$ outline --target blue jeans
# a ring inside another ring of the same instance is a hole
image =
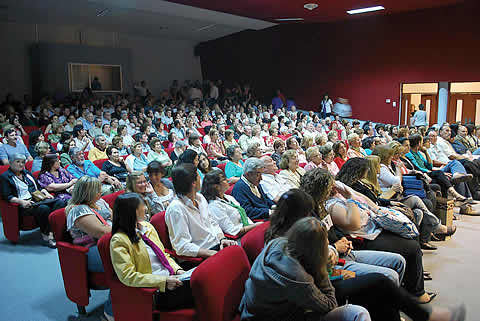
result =
[[[457,160],[451,160],[441,169],[443,172],[452,173],[450,174],[458,173],[465,174],[467,173],[463,165]]]
[[[97,273],[104,272],[103,264],[100,256],[99,251],[97,246],[92,246],[87,253],[87,270],[91,272],[95,272]],[[111,297],[110,292],[107,300],[104,304],[104,312],[110,316],[113,316],[113,311]]]
[[[371,320],[369,312],[364,308],[358,305],[346,304],[348,305],[341,306],[336,308],[319,318],[311,318],[309,317],[305,319],[309,320],[334,321],[342,320],[345,321],[369,321]]]
[[[384,275],[393,281],[398,287],[401,283],[405,272],[406,262],[404,258],[399,254],[389,252],[361,250],[362,251],[353,251],[347,256],[343,258],[347,261],[343,267],[339,266],[337,268],[354,272],[358,275],[365,275],[371,273],[379,273]]]
[[[479,148],[472,153],[474,155],[480,155],[480,148]]]

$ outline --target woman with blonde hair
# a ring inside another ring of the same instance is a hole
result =
[[[50,149],[49,144],[43,141],[39,141],[35,146],[35,151],[37,156],[34,158],[31,171],[33,173],[41,170],[43,159],[46,156]]]
[[[87,268],[89,272],[104,272],[103,266],[96,243],[105,234],[111,232],[111,225],[106,221],[111,220],[112,212],[108,204],[101,198],[102,192],[102,183],[96,178],[88,176],[83,176],[76,182],[72,193],[72,197],[68,203],[65,211],[67,218],[67,231],[69,231],[73,240],[73,244],[88,247],[87,258]],[[110,295],[104,306],[104,315],[107,320],[113,320],[113,314]]]
[[[146,217],[148,222],[152,216],[158,212],[153,211],[155,207],[153,205],[150,201],[152,198],[150,195],[155,192],[152,186],[147,180],[144,172],[138,171],[134,171],[127,176],[125,192],[130,193],[138,193],[146,205]]]
[[[314,146],[315,144],[313,136],[304,136],[301,141],[301,145],[300,143],[301,148],[305,151],[309,148]]]
[[[305,173],[305,170],[299,166],[299,162],[297,154],[295,150],[288,150],[284,152],[281,158],[279,166],[282,170],[279,174],[281,178],[282,178],[289,184],[291,188],[299,188],[301,179]]]

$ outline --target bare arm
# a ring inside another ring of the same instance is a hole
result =
[[[99,222],[95,215],[88,215],[80,217],[76,220],[74,225],[90,236],[98,239],[102,237],[106,233],[111,232],[111,227],[103,224]]]

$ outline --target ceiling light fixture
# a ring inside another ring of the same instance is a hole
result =
[[[318,6],[318,4],[314,3],[308,3],[304,5],[304,8],[311,11],[312,10],[316,9]]]
[[[280,21],[278,22],[285,21],[302,21],[305,19],[303,18],[277,18],[279,19],[275,19],[275,21]]]
[[[102,17],[108,15],[106,14],[110,13],[111,10],[108,8],[106,8],[102,10],[98,12],[97,12],[96,16],[98,17]]]
[[[207,25],[198,29],[194,30],[196,32],[202,31],[212,28],[216,26],[216,24],[209,24],[211,25]]]
[[[382,10],[384,10],[386,9],[382,6],[374,6],[372,7],[362,8],[358,9],[348,10],[347,13],[351,15],[356,14],[358,14],[370,12]]]

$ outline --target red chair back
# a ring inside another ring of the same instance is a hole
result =
[[[230,185],[229,189],[225,192],[225,194],[230,195],[231,195],[232,192],[235,185],[236,184],[230,184]]]
[[[155,228],[157,232],[162,243],[166,249],[172,250],[173,248],[170,241],[168,230],[168,228],[165,221],[165,216],[166,212],[162,211],[152,216],[150,222]]]
[[[201,144],[204,150],[206,150],[208,145],[208,144],[203,143]]]
[[[104,199],[109,205],[111,209],[113,209],[113,205],[118,195],[120,195],[124,193],[126,191],[122,190],[117,192],[103,196],[102,199]]]
[[[51,229],[57,242],[66,242],[71,243],[72,239],[70,234],[67,230],[66,225],[66,217],[65,208],[61,208],[56,210],[49,215],[49,221]]]
[[[31,172],[33,164],[33,160],[31,161],[27,161],[25,164],[25,168],[29,171]]]
[[[164,148],[168,148],[170,142],[167,140],[166,141],[162,141],[162,144]]]
[[[84,157],[87,161],[88,159],[88,157],[89,153],[90,152],[86,151],[84,153]]]
[[[305,163],[299,163],[299,167],[303,168],[308,164],[304,162]]]
[[[29,137],[27,134],[26,136],[22,136],[22,140],[23,140],[25,146],[28,147],[29,147]]]
[[[225,171],[226,163],[221,163],[216,166],[216,167],[220,169],[225,173]]]
[[[243,248],[251,264],[253,263],[262,250],[264,246],[264,237],[265,231],[270,227],[270,222],[268,221],[256,227],[247,233],[242,237],[241,242]]]
[[[164,151],[168,154],[169,158],[174,150],[174,148],[165,148]]]
[[[212,257],[200,264],[193,273],[191,279],[191,285],[195,300],[197,315],[199,321],[227,321],[240,320],[238,308],[245,289],[245,282],[248,278],[250,270],[250,265],[247,257],[243,249],[236,245],[222,250]]]
[[[57,151],[59,151],[57,149],[58,143],[51,143],[52,147]]]
[[[29,134],[34,131],[37,130],[39,130],[39,127],[37,126],[23,126],[23,128],[27,134]]]
[[[35,179],[38,179],[38,177],[40,173],[40,171],[36,171],[31,174],[33,175]]]
[[[0,175],[7,171],[9,169],[9,165],[4,165],[0,166]]]
[[[200,127],[196,129],[198,130],[198,132],[203,136],[205,136],[205,132],[204,128]]]
[[[108,160],[109,159],[99,159],[101,160],[97,160],[93,162],[95,166],[99,168],[100,169],[102,169],[104,162]]]

